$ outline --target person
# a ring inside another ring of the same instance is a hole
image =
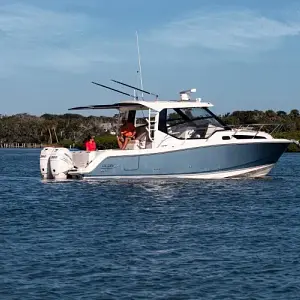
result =
[[[129,141],[135,138],[136,133],[136,129],[134,125],[132,123],[125,120],[120,128],[120,131],[121,135],[117,137],[118,144],[120,149],[123,150],[125,149]]]
[[[85,143],[86,151],[95,151],[96,149],[96,144],[94,138],[94,136],[89,135]]]

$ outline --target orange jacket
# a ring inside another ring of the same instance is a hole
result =
[[[121,134],[125,136],[126,137],[132,137],[134,132],[135,132],[135,126],[131,123],[127,123],[126,125],[121,127]]]

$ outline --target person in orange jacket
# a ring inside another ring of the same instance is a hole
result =
[[[127,121],[124,121],[123,125],[121,126],[120,131],[121,135],[117,137],[118,144],[120,149],[123,150],[125,149],[127,145],[130,140],[135,138],[136,133],[136,129],[134,125],[131,123]]]
[[[87,141],[85,143],[86,151],[95,151],[96,149],[96,144],[94,138],[94,136],[90,136],[89,134]]]

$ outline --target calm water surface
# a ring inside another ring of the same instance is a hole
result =
[[[188,299],[300,299],[300,154],[284,154],[268,179],[203,181],[194,180],[168,181],[122,181],[84,182],[72,181],[64,183],[42,182],[39,176],[39,150],[1,150],[0,157],[0,299]]]

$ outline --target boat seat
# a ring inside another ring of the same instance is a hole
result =
[[[147,138],[147,134],[148,133],[144,132],[142,133],[135,138],[137,139],[131,140],[129,141],[125,149],[126,150],[141,149],[145,149],[146,147]]]
[[[189,139],[194,131],[196,130],[193,129],[187,129],[183,131],[179,136],[180,139]]]
[[[130,150],[139,149],[139,141],[137,140],[133,140],[129,141],[125,149],[126,150]]]
[[[85,151],[76,151],[72,153],[72,158],[74,167],[80,168],[84,168],[94,159],[96,155],[96,151],[89,152]]]

